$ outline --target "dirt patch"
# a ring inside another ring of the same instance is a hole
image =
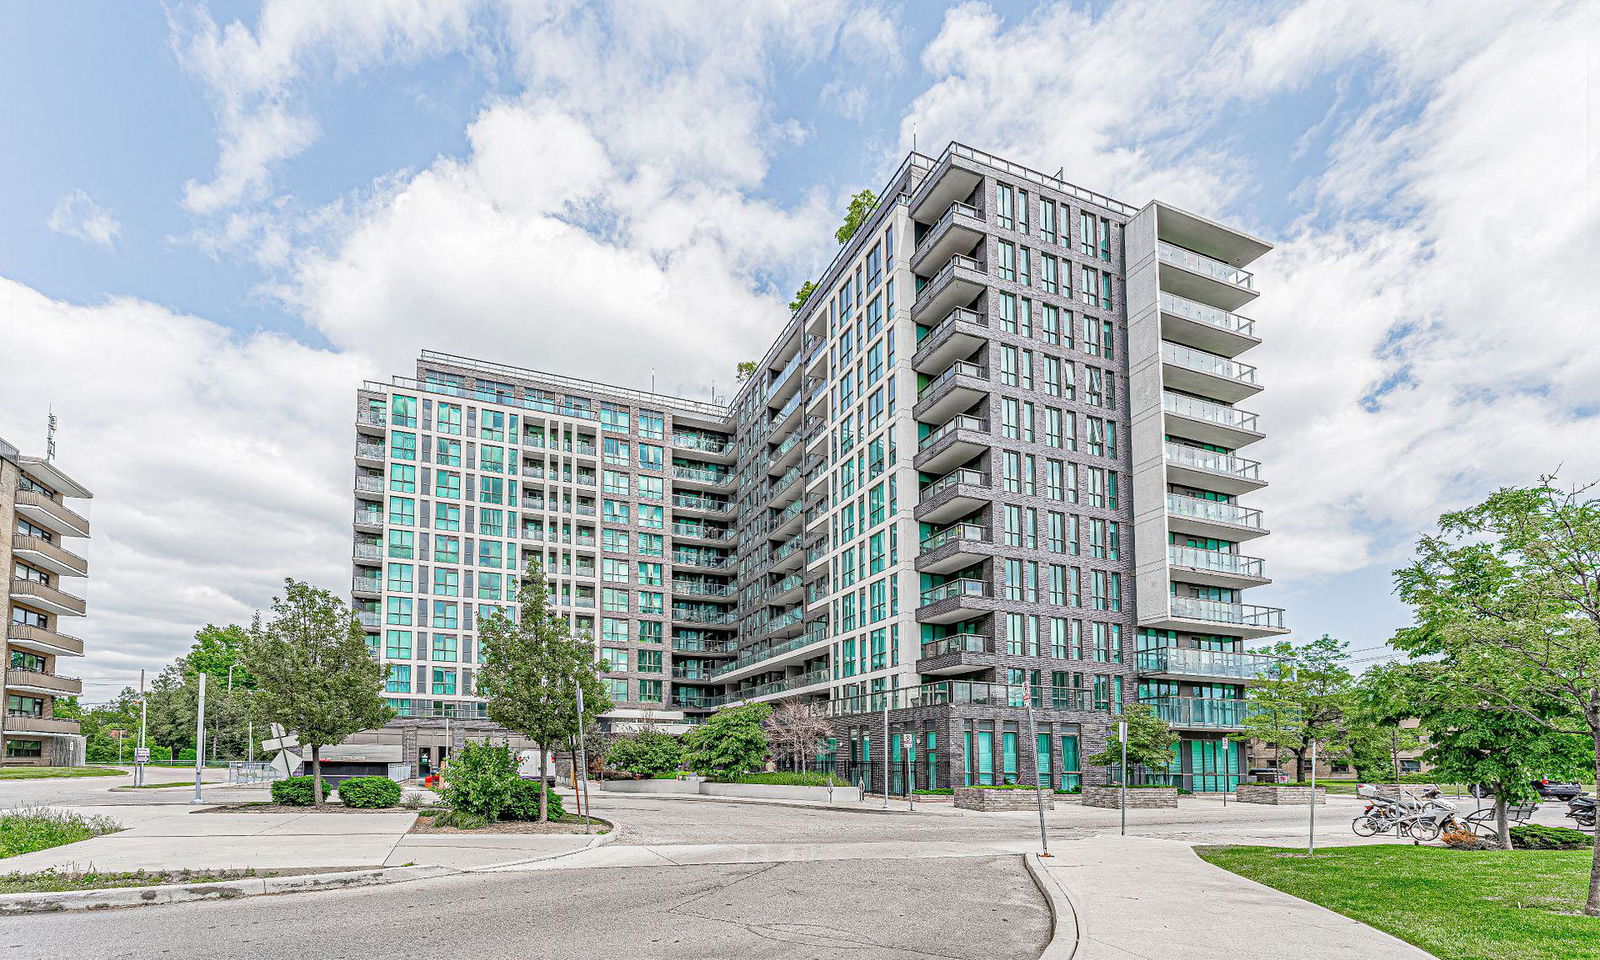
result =
[[[482,828],[469,830],[451,827],[433,825],[431,816],[424,814],[417,819],[409,832],[417,834],[466,834],[470,835],[493,834],[552,834],[567,835],[584,833],[583,820],[542,823],[525,821],[503,821],[489,824]],[[590,818],[590,833],[595,834],[609,832],[613,825],[597,818]]]
[[[404,813],[413,812],[401,807],[374,809],[352,808],[335,803],[321,806],[297,806],[276,804],[266,801],[223,804],[190,812],[197,813],[275,814],[338,814],[359,815]]]

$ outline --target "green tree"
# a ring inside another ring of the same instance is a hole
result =
[[[541,783],[548,780],[549,751],[577,736],[579,724],[576,689],[583,687],[583,725],[591,728],[597,716],[613,705],[598,675],[598,662],[590,642],[571,635],[567,622],[550,612],[545,578],[539,565],[531,560],[517,592],[518,617],[514,620],[498,610],[479,625],[482,665],[477,677],[477,693],[487,699],[487,715],[493,721],[538,743],[541,749]],[[541,793],[539,822],[548,821],[548,799]]]
[[[678,771],[683,759],[683,747],[675,737],[655,730],[642,730],[618,736],[611,744],[605,755],[606,762],[610,767],[644,777],[670,777]]]
[[[385,668],[368,653],[364,632],[354,613],[332,593],[288,578],[284,596],[273,600],[273,616],[263,624],[258,614],[244,649],[244,662],[258,683],[253,702],[264,720],[281,724],[310,749],[316,805],[323,804],[320,750],[362,730],[381,726],[394,715],[382,698]]]
[[[763,765],[769,750],[764,721],[771,715],[771,706],[761,703],[718,710],[704,723],[693,728],[683,736],[684,759],[689,768],[701,776],[720,779],[739,775]]]
[[[756,361],[742,361],[737,364],[736,371],[736,383],[744,383],[750,379],[755,375],[758,365]]]
[[[211,679],[208,683],[208,701],[212,691],[220,685],[225,688],[229,682],[232,667],[231,683],[235,690],[252,688],[255,684],[254,678],[242,663],[244,649],[248,639],[248,633],[243,627],[232,624],[223,627],[207,624],[195,633],[195,642],[184,659],[191,670],[207,673]]]
[[[1174,759],[1174,748],[1180,739],[1148,704],[1126,703],[1122,719],[1127,723],[1127,761],[1130,766],[1143,766],[1150,771],[1163,771],[1170,768]],[[1120,767],[1122,760],[1122,745],[1114,725],[1110,728],[1106,748],[1101,752],[1086,759],[1089,764],[1099,766]]]
[[[1409,665],[1396,663],[1376,666],[1363,673],[1356,683],[1353,712],[1363,736],[1357,763],[1358,776],[1367,780],[1390,779],[1397,783],[1402,775],[1400,754],[1417,750],[1425,743],[1426,726],[1408,726],[1408,721],[1421,720],[1411,699],[1405,675]],[[1377,759],[1367,751],[1384,753],[1384,772],[1379,773]]]
[[[1454,679],[1495,708],[1519,714],[1556,732],[1585,736],[1595,776],[1600,777],[1600,566],[1600,502],[1591,495],[1593,484],[1561,490],[1546,476],[1537,487],[1499,489],[1479,505],[1441,516],[1437,532],[1418,541],[1415,562],[1395,573],[1400,598],[1414,608],[1414,626],[1397,634],[1392,644],[1415,655],[1441,655],[1454,669]],[[1600,845],[1596,843],[1585,913],[1600,917]],[[1558,704],[1559,712],[1546,711],[1545,702]]]
[[[877,205],[878,199],[873,190],[867,189],[859,192],[850,199],[844,221],[835,234],[838,243],[842,245],[848,242]]]
[[[805,304],[816,289],[816,285],[813,281],[808,279],[803,283],[789,303],[790,313],[797,313]]]
[[[1300,647],[1283,640],[1267,651],[1280,659],[1260,676],[1247,693],[1248,707],[1243,721],[1244,731],[1236,739],[1256,739],[1277,750],[1287,750],[1295,757],[1296,781],[1305,780],[1312,743],[1331,755],[1346,751],[1354,700],[1355,679],[1347,665],[1347,644],[1326,635]]]

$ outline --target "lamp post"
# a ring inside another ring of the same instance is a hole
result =
[[[205,759],[205,731],[204,726],[206,695],[206,673],[202,671],[199,675],[197,709],[195,765],[195,794],[191,804],[204,804],[202,793],[202,781]]]
[[[1128,728],[1125,718],[1118,724],[1121,747],[1121,780],[1119,796],[1120,818],[1120,834],[1126,836],[1127,812],[1126,800],[1128,783],[1127,762]]]
[[[1035,760],[1035,774],[1036,800],[1041,838],[1041,857],[1049,857],[1043,794],[1043,775],[1038,750],[1038,741],[1030,687],[1024,687],[1024,702],[1030,737],[1034,746]]]

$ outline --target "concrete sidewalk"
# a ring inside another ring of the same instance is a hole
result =
[[[1109,836],[1098,836],[1051,845],[1052,858],[1042,862],[1070,899],[1078,924],[1078,944],[1072,960],[1216,960],[1279,960],[1288,955],[1300,960],[1430,960],[1432,955],[1366,925],[1206,863],[1181,841]]]

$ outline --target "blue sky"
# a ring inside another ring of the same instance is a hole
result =
[[[247,618],[286,574],[338,583],[347,572],[348,403],[354,381],[405,371],[421,347],[446,347],[567,372],[704,395],[781,322],[790,290],[826,262],[845,197],[882,182],[916,138],[927,153],[956,138],[1138,204],[1155,197],[1247,227],[1279,244],[1259,266],[1262,396],[1268,488],[1259,498],[1274,532],[1261,549],[1276,580],[1255,602],[1286,606],[1297,635],[1333,634],[1373,649],[1404,619],[1387,586],[1410,541],[1441,511],[1560,466],[1574,481],[1600,475],[1593,443],[1600,359],[1567,346],[1590,336],[1594,311],[1578,275],[1595,254],[1596,211],[1577,201],[1594,167],[1579,3],[1190,2],[901,4],[832,0],[803,4],[607,4],[384,0],[334,5],[277,0],[268,3],[10,4],[0,14],[0,334],[37,360],[0,385],[0,434],[34,447],[46,397],[63,417],[62,459],[99,489],[88,676],[107,687],[180,651],[198,622]],[[1503,280],[1505,238],[1544,269],[1534,280]],[[174,488],[181,510],[152,510],[148,490]]]

